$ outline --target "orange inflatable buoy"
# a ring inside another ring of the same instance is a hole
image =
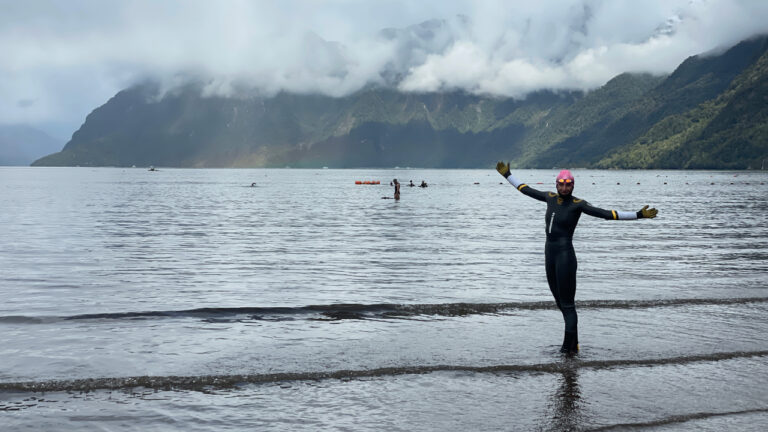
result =
[[[358,185],[362,184],[362,182],[358,180],[359,181],[355,181],[355,184]]]

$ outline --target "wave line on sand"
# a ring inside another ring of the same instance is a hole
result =
[[[436,372],[513,373],[559,373],[568,372],[578,369],[610,369],[620,367],[647,367],[684,364],[768,356],[768,350],[731,352],[652,359],[625,359],[580,361],[576,359],[565,359],[560,362],[536,364],[476,366],[466,365],[423,365],[379,368],[371,369],[304,372],[287,372],[263,374],[206,375],[200,376],[150,376],[94,378],[0,383],[0,392],[42,392],[112,390],[140,387],[167,390],[198,390],[212,387],[217,388],[233,387],[245,384],[260,384],[299,381],[310,381],[334,379],[356,379],[389,376],[424,374]]]
[[[754,409],[715,413],[703,412],[674,416],[664,418],[657,420],[647,422],[631,423],[626,423],[602,426],[597,428],[586,429],[591,432],[618,430],[639,429],[645,429],[651,427],[661,426],[673,424],[684,423],[690,421],[710,418],[731,416],[760,413],[764,413],[768,412],[768,408],[759,408]]]
[[[171,318],[195,318],[212,321],[261,320],[286,320],[305,319],[324,320],[400,318],[419,316],[462,316],[511,312],[518,310],[547,310],[555,308],[554,301],[537,301],[531,302],[479,303],[411,304],[336,304],[289,307],[259,307],[201,308],[182,310],[93,313],[59,317],[49,316],[30,317],[24,316],[0,316],[0,324],[43,324],[63,321],[96,320],[125,320]],[[650,300],[589,300],[577,301],[577,306],[581,309],[643,309],[661,307],[674,307],[704,305],[737,305],[755,303],[768,303],[768,298],[747,298],[658,299]]]

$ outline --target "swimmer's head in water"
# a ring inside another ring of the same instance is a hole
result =
[[[572,174],[569,170],[565,169],[565,170],[560,171],[556,179],[556,185],[558,193],[565,196],[569,195],[572,193],[574,185],[574,178]]]

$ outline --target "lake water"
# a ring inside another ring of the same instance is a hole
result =
[[[606,221],[583,215],[573,241],[579,261],[577,298],[581,351],[575,359],[560,357],[563,323],[548,290],[544,272],[544,204],[520,194],[493,170],[313,170],[54,168],[0,167],[0,418],[4,430],[133,430],[137,431],[306,430],[734,430],[761,431],[768,428],[768,174],[762,172],[608,171],[576,170],[575,195],[603,208],[636,211],[645,203],[660,209],[655,220]],[[514,175],[534,187],[551,191],[556,170],[520,170]],[[403,182],[401,201],[390,200],[393,177]],[[406,187],[410,180],[429,182],[429,188]],[[380,180],[382,185],[356,185],[355,180]]]

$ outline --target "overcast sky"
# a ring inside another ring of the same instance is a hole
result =
[[[758,33],[768,33],[768,0],[547,0],[529,1],[411,0],[407,1],[297,0],[266,1],[226,0],[70,0],[64,1],[0,0],[0,124],[26,123],[40,127],[55,136],[67,140],[93,109],[103,104],[118,91],[147,78],[158,80],[168,89],[192,77],[208,80],[207,94],[232,95],[234,85],[258,88],[266,95],[280,90],[345,95],[370,84],[396,85],[403,91],[465,90],[469,92],[521,97],[536,89],[588,89],[599,87],[612,77],[625,71],[669,73],[688,56],[724,48]]]

